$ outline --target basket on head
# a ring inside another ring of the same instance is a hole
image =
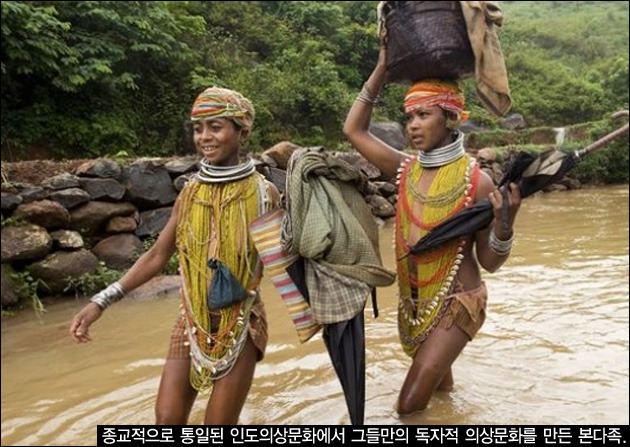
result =
[[[387,77],[389,81],[414,81],[425,78],[440,78],[459,79],[473,74],[475,67],[474,56],[469,40],[465,21],[458,1],[389,1],[384,4],[383,11],[385,24],[387,31]]]

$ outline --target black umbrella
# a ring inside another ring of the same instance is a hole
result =
[[[347,321],[326,325],[323,332],[323,339],[332,361],[333,365],[341,383],[348,408],[352,425],[363,425],[364,419],[365,393],[365,350],[364,319],[363,312],[359,312],[356,316]]]
[[[628,131],[629,126],[627,122],[625,125],[582,149],[570,154],[566,154],[557,150],[550,150],[537,157],[521,152],[501,181],[499,187],[505,195],[509,182],[515,182],[520,188],[522,198],[526,197],[562,179],[569,170],[573,168],[580,158],[602,147],[619,136]],[[461,211],[451,218],[443,222],[422,238],[410,249],[410,253],[418,254],[432,250],[446,242],[461,236],[468,235],[488,226],[494,218],[492,207],[488,199],[484,199],[472,206]],[[613,118],[628,117],[628,111],[619,111],[612,115]]]
[[[365,395],[365,343],[364,320],[363,311],[349,320],[325,325],[323,332],[323,339],[343,390],[352,425],[363,425],[364,419]],[[306,282],[304,258],[300,257],[288,267],[286,271],[306,300],[310,302],[308,289]],[[378,316],[377,311],[375,289],[373,289],[372,295],[375,318]]]

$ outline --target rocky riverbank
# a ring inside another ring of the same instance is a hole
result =
[[[2,164],[2,307],[15,305],[23,294],[56,295],[71,292],[77,278],[106,281],[108,272],[126,270],[144,250],[148,240],[155,238],[166,224],[178,192],[199,167],[197,157],[142,159],[122,162],[108,159],[62,161],[36,161]],[[395,184],[355,151],[334,153],[368,178],[365,199],[377,219],[388,219],[394,215],[397,197]],[[288,158],[298,146],[284,141],[256,156],[257,169],[283,192]],[[504,166],[512,159],[509,151],[500,158],[494,150],[486,148],[474,152],[484,170],[496,181],[502,177]],[[560,188],[579,188],[579,182],[567,180]]]

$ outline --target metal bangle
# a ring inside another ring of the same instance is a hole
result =
[[[514,238],[514,233],[512,233],[509,239],[504,241],[497,238],[493,227],[490,231],[488,243],[489,243],[489,247],[496,255],[503,256],[509,254],[511,250],[513,244]]]
[[[125,291],[119,282],[114,282],[91,298],[91,302],[96,303],[103,311],[112,304],[116,302],[121,300],[124,296],[126,292]]]
[[[367,84],[364,84],[361,90],[356,99],[361,102],[372,105],[378,102],[378,95],[376,95],[372,94],[367,86]]]

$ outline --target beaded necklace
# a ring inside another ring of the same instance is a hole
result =
[[[209,309],[207,302],[208,287],[212,280],[214,270],[207,268],[208,258],[216,258],[226,265],[247,291],[254,287],[258,256],[248,233],[248,224],[261,214],[264,203],[260,185],[263,181],[257,173],[235,181],[203,183],[195,179],[183,190],[178,218],[177,243],[180,261],[180,269],[183,285],[183,312],[186,317],[187,334],[190,345],[192,363],[190,377],[191,385],[201,393],[211,390],[214,381],[229,373],[244,346],[247,336],[250,312],[257,294],[251,291],[246,299],[231,306],[220,309]]]
[[[409,249],[415,242],[445,220],[473,202],[479,175],[479,168],[473,160],[463,154],[454,160],[440,166],[427,191],[422,193],[418,185],[427,167],[416,158],[410,158],[402,162],[399,171],[399,190],[396,219],[395,240],[400,297],[398,317],[399,333],[404,350],[408,355],[413,356],[421,343],[438,323],[445,310],[444,299],[448,294],[463,258],[464,238],[457,239],[432,252],[416,255],[410,254]]]

